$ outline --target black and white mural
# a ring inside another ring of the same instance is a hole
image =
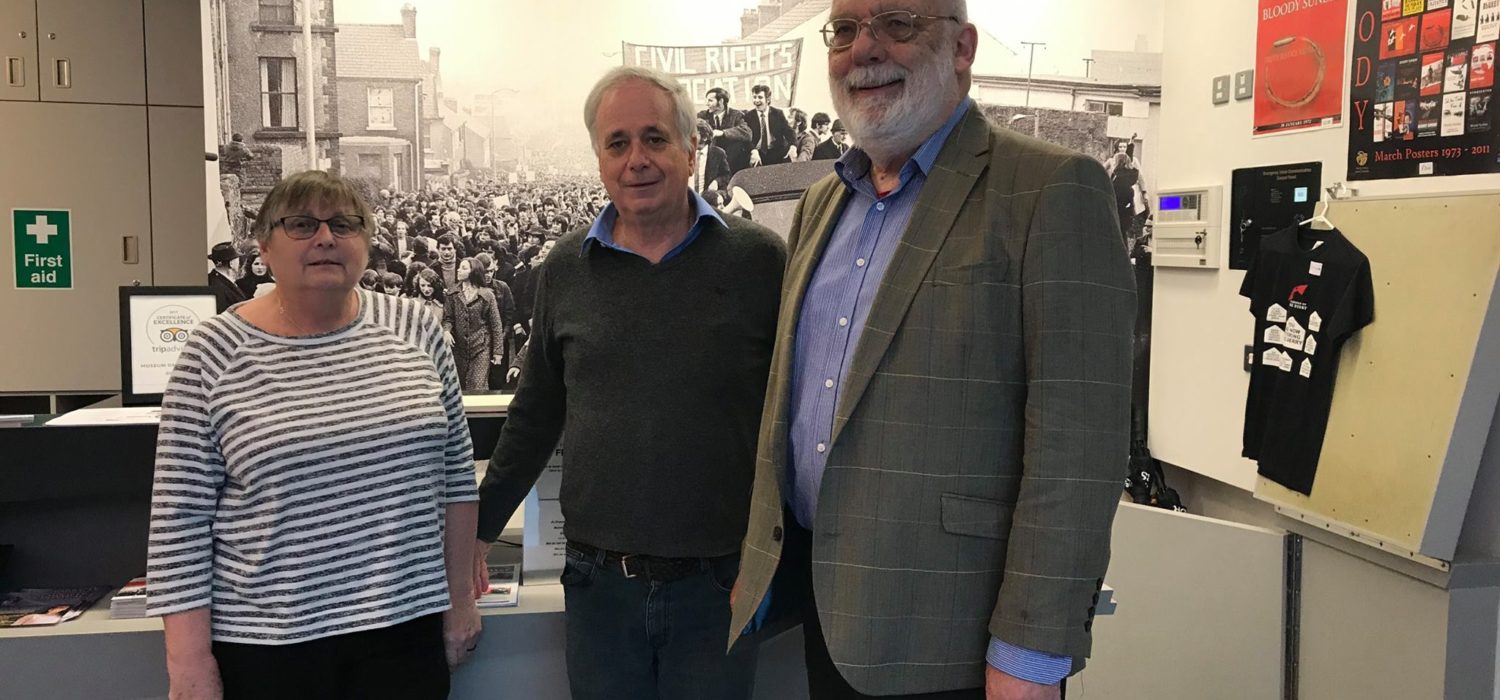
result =
[[[606,202],[582,120],[582,103],[593,82],[611,66],[644,64],[679,76],[700,103],[700,116],[729,155],[727,167],[693,179],[706,198],[730,212],[753,210],[756,198],[735,186],[739,172],[778,163],[834,159],[849,145],[829,96],[822,28],[829,15],[831,0],[594,2],[589,0],[243,0],[204,0],[207,74],[216,97],[207,117],[220,154],[217,184],[225,217],[209,232],[208,251],[221,244],[216,274],[233,276],[246,296],[266,293],[275,283],[257,261],[250,224],[269,189],[284,175],[311,168],[332,170],[356,181],[375,209],[378,227],[365,287],[419,298],[454,313],[444,298],[474,265],[484,266],[499,318],[463,319],[492,327],[485,340],[502,359],[486,376],[467,379],[466,390],[504,390],[515,386],[513,366],[528,334],[533,271],[561,233],[589,223]],[[1163,0],[1100,3],[1089,0],[1060,0],[1048,3],[968,3],[981,37],[971,95],[993,121],[1099,158],[1115,184],[1123,237],[1137,265],[1142,302],[1138,344],[1139,428],[1143,434],[1149,339],[1153,161],[1160,101]],[[734,154],[735,124],[766,104],[767,162],[750,163]]]

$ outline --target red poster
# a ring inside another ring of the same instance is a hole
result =
[[[1428,51],[1446,48],[1449,44],[1452,14],[1452,10],[1446,9],[1435,12],[1430,12],[1422,16],[1420,43],[1419,50]]]
[[[1348,14],[1347,0],[1259,0],[1254,131],[1258,135],[1337,125],[1341,123],[1346,30]],[[1419,40],[1417,17],[1388,22],[1389,27],[1402,29],[1399,51],[1414,54]]]
[[[1412,17],[1384,23],[1382,30],[1383,41],[1380,46],[1380,58],[1383,60],[1394,57],[1413,55],[1417,51],[1419,18]]]

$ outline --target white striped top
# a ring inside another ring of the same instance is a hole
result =
[[[453,358],[437,318],[414,301],[360,290],[360,313],[348,327],[323,335],[293,338],[266,333],[230,311],[201,323],[185,345],[165,391],[158,438],[148,551],[148,613],[160,616],[211,605],[212,635],[216,641],[281,644],[392,625],[446,609],[449,604],[442,545],[444,505],[477,499],[472,449]]]

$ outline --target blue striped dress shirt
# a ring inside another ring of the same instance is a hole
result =
[[[835,163],[835,172],[849,190],[849,200],[834,229],[804,297],[795,337],[791,386],[787,502],[799,525],[812,529],[822,477],[826,467],[836,403],[880,283],[909,222],[922,189],[942,147],[973,102],[966,97],[940,129],[925,141],[901,170],[898,186],[889,192],[877,193],[870,177],[871,161],[863,149],[853,148]],[[1055,684],[1071,671],[1071,659],[1012,645],[992,638],[986,660],[1001,672],[1036,683]]]

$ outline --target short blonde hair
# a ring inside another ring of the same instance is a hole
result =
[[[359,192],[347,181],[337,175],[317,170],[307,170],[285,177],[274,186],[261,206],[252,231],[261,246],[266,243],[281,218],[291,211],[317,204],[331,206],[348,207],[354,211],[345,213],[355,214],[363,218],[362,238],[368,243],[372,236],[374,222],[371,209]]]

